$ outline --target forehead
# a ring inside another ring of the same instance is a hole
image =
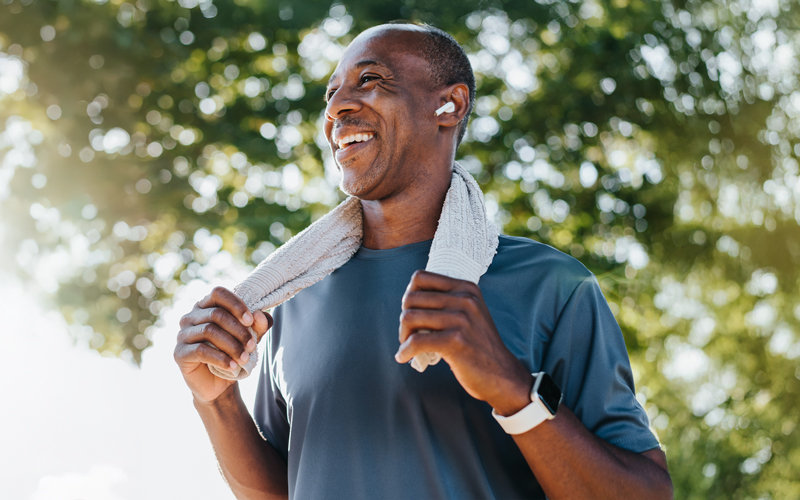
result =
[[[349,72],[358,70],[367,65],[381,65],[394,72],[399,72],[402,68],[402,75],[423,77],[429,74],[429,62],[422,57],[422,46],[425,34],[412,24],[410,28],[390,26],[380,26],[366,30],[357,36],[345,51],[330,81],[343,77]]]

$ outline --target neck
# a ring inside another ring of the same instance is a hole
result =
[[[367,248],[379,250],[388,249],[432,239],[435,233],[452,175],[452,168],[440,168],[430,169],[424,174],[413,179],[409,186],[397,193],[379,200],[362,200],[363,216],[363,238],[362,245]],[[448,164],[452,165],[452,157]]]

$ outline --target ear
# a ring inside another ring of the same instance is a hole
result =
[[[439,96],[435,103],[436,107],[430,110],[430,114],[439,126],[444,127],[454,127],[458,125],[467,113],[469,109],[469,91],[467,85],[462,83],[457,83],[444,88],[438,92]],[[455,108],[452,112],[447,112],[435,117],[435,110],[448,102],[452,102]]]

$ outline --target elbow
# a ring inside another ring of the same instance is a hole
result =
[[[648,497],[659,500],[673,500],[674,496],[673,485],[669,474],[666,470],[661,470],[656,478],[652,482],[650,490],[653,495]]]
[[[674,496],[673,484],[669,472],[665,453],[659,448],[642,453],[643,457],[649,460],[644,462],[647,466],[640,470],[643,474],[639,477],[646,478],[646,484],[647,498],[662,500],[673,500]]]
[[[669,472],[660,465],[652,464],[644,470],[640,469],[637,475],[637,486],[627,489],[627,498],[639,498],[651,500],[674,500],[674,495],[673,484]]]
[[[657,498],[661,500],[674,500],[674,494],[672,484],[670,480],[664,487],[659,489]]]

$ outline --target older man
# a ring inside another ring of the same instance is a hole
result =
[[[467,56],[453,39],[436,28],[393,24],[369,29],[358,36],[347,49],[328,85],[325,132],[342,175],[341,190],[361,200],[363,215],[363,245],[345,265],[277,308],[260,377],[254,422],[244,406],[236,383],[212,375],[207,365],[225,369],[245,363],[256,347],[247,326],[262,336],[273,323],[271,316],[249,310],[234,293],[218,287],[182,319],[175,356],[214,446],[223,475],[238,498],[488,499],[533,498],[672,498],[672,489],[665,456],[649,429],[646,415],[635,398],[630,367],[622,336],[593,276],[579,262],[549,247],[526,239],[501,236],[494,261],[477,284],[423,271],[451,179],[455,155],[474,101],[474,80]],[[444,361],[419,374],[405,363],[425,352],[438,352]],[[449,112],[435,112],[450,102]]]

